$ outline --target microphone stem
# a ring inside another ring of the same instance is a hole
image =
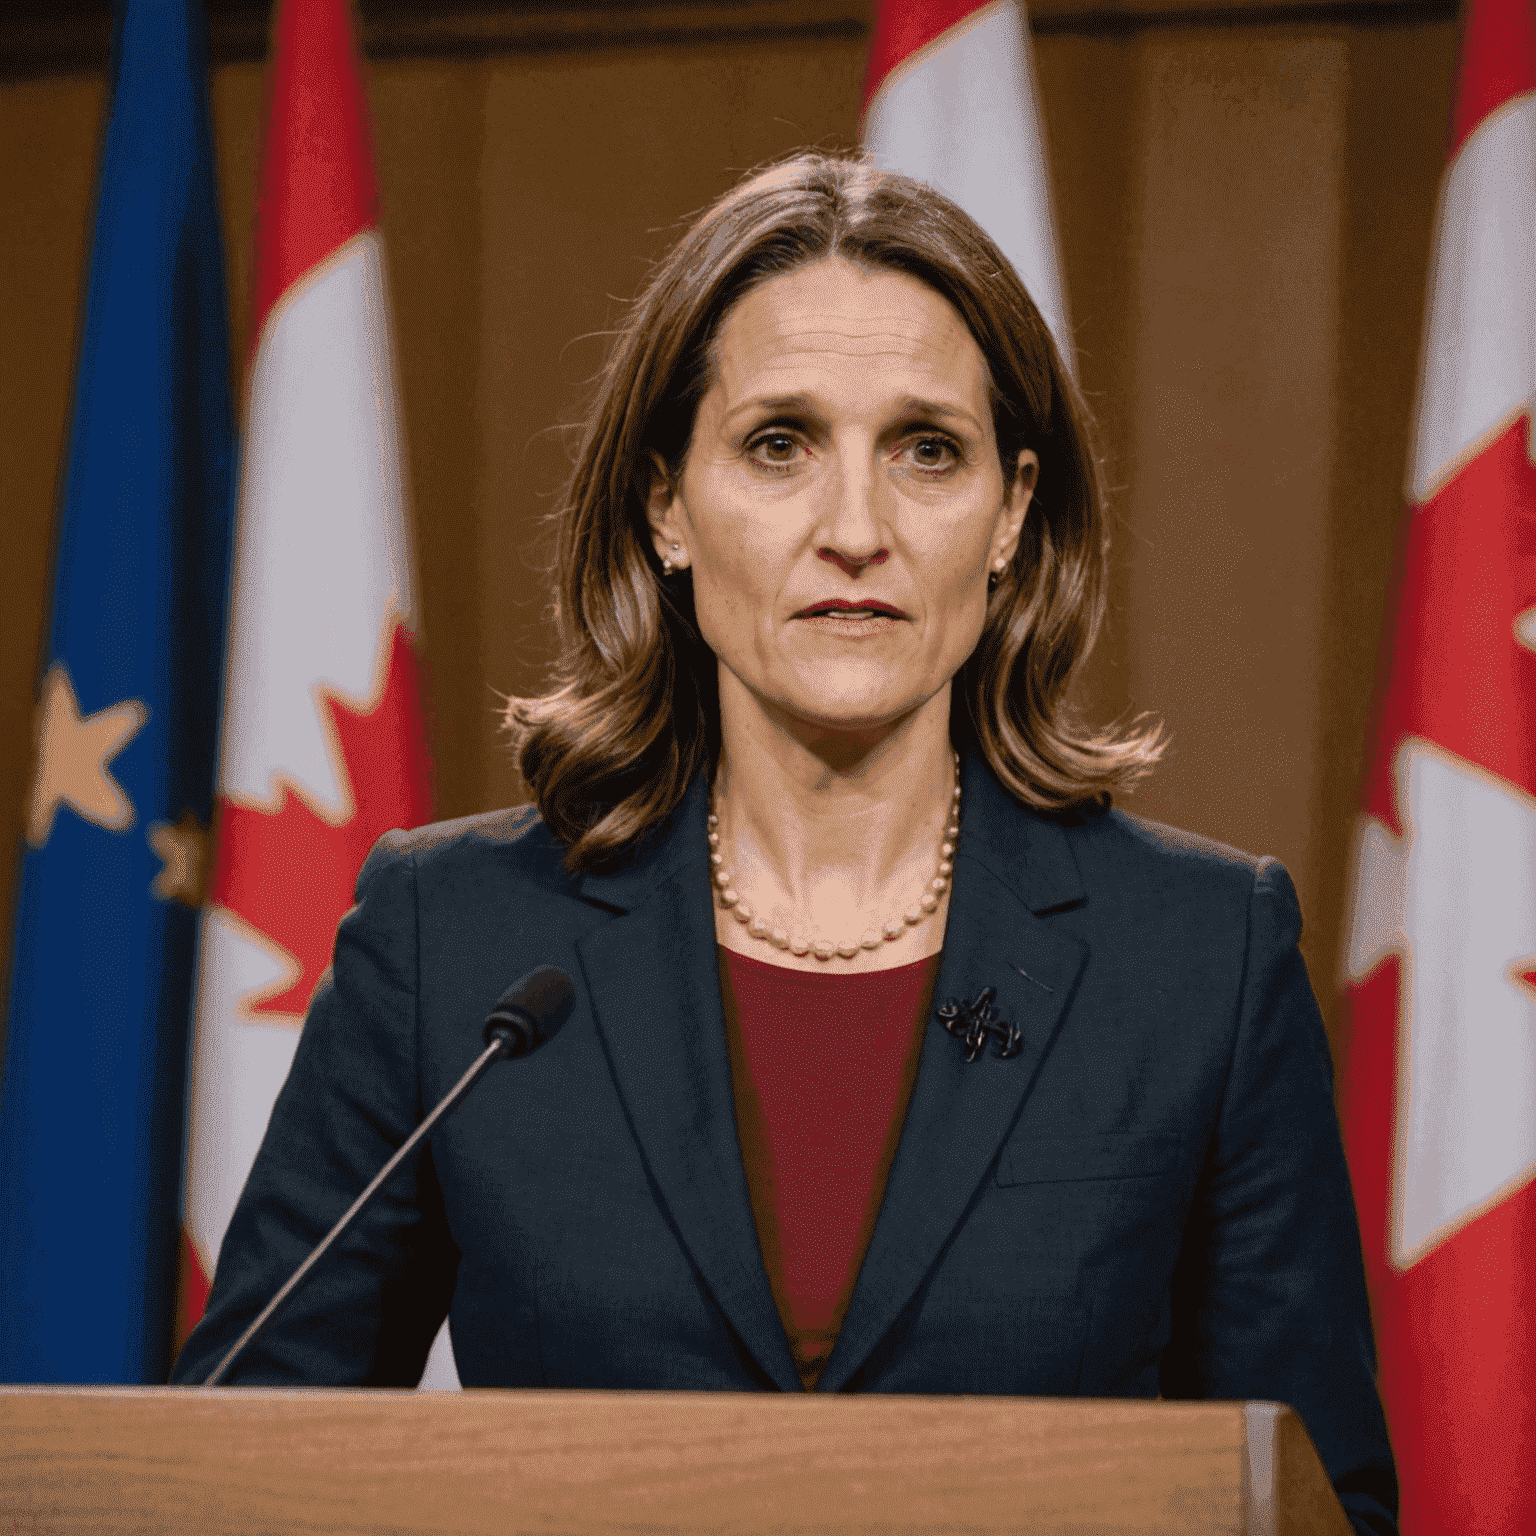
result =
[[[241,1335],[201,1385],[206,1388],[217,1385],[231,1364],[287,1299],[304,1281],[317,1263],[348,1229],[376,1192],[440,1120],[453,1108],[489,1065],[507,1052],[513,1041],[506,1036],[498,1034],[449,1092],[418,1126]]]

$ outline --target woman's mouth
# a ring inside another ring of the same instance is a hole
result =
[[[878,602],[849,603],[845,600],[834,600],[815,604],[793,616],[804,622],[811,631],[846,640],[871,640],[893,633],[908,619],[906,614],[890,605]]]
[[[882,619],[897,620],[905,619],[907,615],[901,610],[891,605],[874,601],[851,604],[834,600],[825,600],[795,613],[794,618],[828,618],[856,623]]]

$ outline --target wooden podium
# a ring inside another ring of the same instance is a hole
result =
[[[430,1393],[349,1390],[0,1388],[0,1536],[52,1536],[56,1533],[406,1533],[754,1533],[1121,1533],[1347,1536],[1348,1526],[1299,1417],[1276,1405],[932,1397],[509,1391]]]

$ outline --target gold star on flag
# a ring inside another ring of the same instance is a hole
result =
[[[164,865],[151,884],[151,893],[162,900],[175,899],[194,909],[202,903],[205,891],[207,833],[191,810],[186,810],[175,827],[160,821],[152,822],[147,830],[147,838],[152,848]]]
[[[82,718],[68,669],[57,661],[47,670],[36,718],[36,767],[28,820],[28,841],[37,848],[47,844],[59,804],[64,801],[86,820],[117,833],[132,827],[136,816],[130,800],[108,767],[148,719],[148,710],[140,700],[128,700]]]

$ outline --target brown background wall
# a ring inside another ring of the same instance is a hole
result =
[[[1456,22],[1446,3],[1142,6],[1044,0],[1031,10],[1079,371],[1103,425],[1117,533],[1113,614],[1087,690],[1099,713],[1152,710],[1172,728],[1172,755],[1126,808],[1286,860],[1308,920],[1303,946],[1331,1026],[1355,796],[1392,576],[1433,207],[1449,116]],[[573,422],[620,306],[685,219],[752,165],[796,146],[856,141],[866,40],[865,0],[721,0],[660,11],[618,3],[578,10],[504,6],[434,21],[426,4],[365,20],[410,463],[440,815],[457,815],[523,798],[496,731],[499,694],[537,689],[549,651],[538,568],[540,525],[566,460],[560,424]],[[0,35],[0,502],[7,556],[0,616],[0,849],[18,847],[51,536],[105,85],[90,24]],[[259,15],[216,27],[213,102],[237,354],[243,351],[261,76]],[[0,855],[0,917],[8,934],[15,864]]]

